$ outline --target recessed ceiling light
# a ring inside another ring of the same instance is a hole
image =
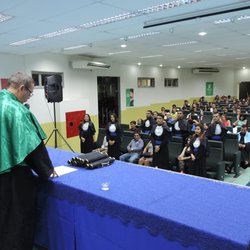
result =
[[[203,36],[207,35],[207,33],[205,32],[199,32],[198,35]]]
[[[162,63],[161,65],[160,63],[159,67],[163,67]]]
[[[247,68],[244,66],[241,68],[244,70]]]
[[[125,44],[121,44],[120,47],[122,48],[126,48],[128,46]]]
[[[182,67],[180,65],[176,67],[179,69]]]
[[[140,66],[141,64],[141,62],[138,62],[137,65]]]

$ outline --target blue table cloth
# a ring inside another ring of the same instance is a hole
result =
[[[78,168],[76,171],[45,182],[41,182],[39,195],[38,222],[36,238],[36,243],[52,250],[56,249],[60,250],[87,249],[91,250],[132,249],[160,250],[171,249],[246,249],[250,240],[250,188],[225,183],[157,169],[144,167],[119,161],[115,161],[111,166],[93,170],[89,170]],[[55,166],[67,165],[66,161],[77,154],[57,149],[47,148]],[[109,182],[109,191],[103,191],[101,187],[103,182]]]

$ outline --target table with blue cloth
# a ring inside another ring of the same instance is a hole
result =
[[[42,246],[50,250],[146,250],[205,249],[234,250],[247,249],[250,239],[250,188],[172,172],[153,168],[136,165],[119,161],[115,161],[111,166],[90,170],[79,168],[75,171],[47,181],[41,181],[39,185],[38,208],[38,220],[35,239],[35,244]],[[63,165],[68,166],[67,161],[78,154],[48,147],[49,154],[55,166]],[[101,187],[104,182],[109,182],[109,191],[103,191]]]

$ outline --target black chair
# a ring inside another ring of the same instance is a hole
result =
[[[215,179],[223,181],[224,180],[225,170],[225,163],[223,160],[223,143],[222,141],[218,141],[208,140],[209,155],[206,160],[206,164],[207,176],[209,178]]]
[[[100,148],[102,146],[104,137],[106,136],[106,132],[105,128],[99,128],[98,132],[98,136],[95,144],[95,148]]]
[[[213,117],[212,112],[208,111],[204,111],[202,119],[202,123],[210,124],[211,122]]]
[[[127,153],[127,147],[130,142],[133,138],[134,134],[134,132],[130,131],[124,131],[121,139],[121,143],[120,148],[121,154]]]
[[[233,168],[234,172],[234,176],[235,178],[239,176],[240,174],[240,169],[241,153],[238,149],[238,135],[236,134],[227,134],[225,138],[224,143],[223,159],[226,165],[226,170],[230,173]]]
[[[129,125],[127,124],[120,124],[121,130],[124,131],[129,130]]]
[[[183,139],[182,137],[172,136],[170,141],[169,142],[168,146],[169,154],[169,165],[171,170],[175,171],[179,171],[178,167],[176,163],[177,163],[177,157],[181,154],[183,147]]]

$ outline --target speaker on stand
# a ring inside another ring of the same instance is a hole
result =
[[[56,102],[60,102],[63,100],[62,85],[62,79],[61,75],[52,75],[45,78],[44,91],[45,89],[45,96],[47,99],[47,101],[53,103],[54,121],[54,126],[53,130],[49,136],[45,144],[46,145],[49,141],[53,134],[55,134],[55,136],[54,147],[57,148],[57,133],[66,144],[70,149],[73,153],[74,151],[72,148],[65,139],[57,128],[56,117],[55,101]]]

